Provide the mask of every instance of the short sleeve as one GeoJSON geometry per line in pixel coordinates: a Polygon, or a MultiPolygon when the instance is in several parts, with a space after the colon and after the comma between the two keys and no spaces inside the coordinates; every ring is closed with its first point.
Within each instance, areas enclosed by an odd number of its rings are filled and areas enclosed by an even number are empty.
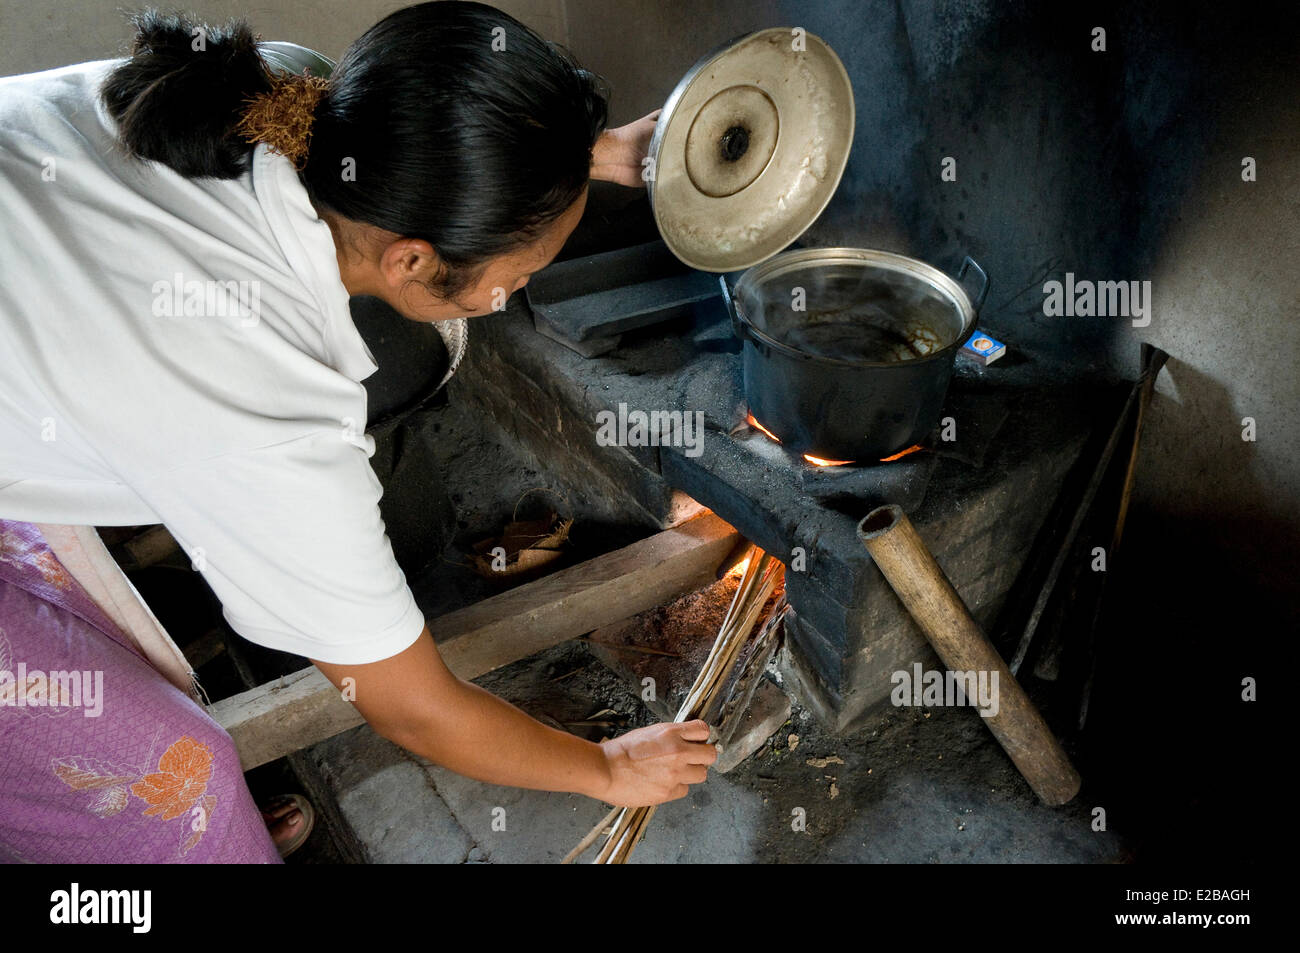
{"type": "Polygon", "coordinates": [[[186,551],[223,604],[225,618],[240,635],[261,645],[333,664],[363,664],[389,658],[413,644],[425,623],[394,556],[378,507],[382,489],[364,451],[338,431],[322,430],[285,443],[221,456],[172,470],[134,487],[186,551]]]}

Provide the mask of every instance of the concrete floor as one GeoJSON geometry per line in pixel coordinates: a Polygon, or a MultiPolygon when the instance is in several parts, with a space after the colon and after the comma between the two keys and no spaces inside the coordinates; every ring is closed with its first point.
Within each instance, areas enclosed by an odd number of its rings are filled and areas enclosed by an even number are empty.
{"type": "MultiPolygon", "coordinates": [[[[633,860],[639,863],[985,863],[1107,863],[1126,859],[1125,840],[1115,832],[1093,831],[1087,785],[1074,803],[1057,810],[1040,805],[977,715],[967,708],[892,709],[852,736],[830,737],[796,704],[792,719],[758,752],[726,776],[714,773],[685,799],[660,807],[633,860]],[[801,808],[805,829],[794,829],[801,808]]],[[[518,790],[475,782],[407,754],[363,726],[313,748],[310,753],[369,860],[378,863],[558,863],[606,812],[608,807],[583,796],[518,790]]],[[[628,714],[633,725],[650,720],[638,701],[579,643],[568,643],[491,675],[489,688],[534,714],[569,709],[610,707],[628,714]],[[563,684],[562,695],[544,686],[563,684]]]]}

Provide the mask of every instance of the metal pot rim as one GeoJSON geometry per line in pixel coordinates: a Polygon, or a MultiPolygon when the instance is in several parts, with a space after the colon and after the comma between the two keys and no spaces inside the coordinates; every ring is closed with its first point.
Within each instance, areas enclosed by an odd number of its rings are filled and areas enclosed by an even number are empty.
{"type": "Polygon", "coordinates": [[[796,359],[849,368],[898,368],[915,366],[951,356],[974,331],[978,320],[977,311],[969,296],[957,281],[938,268],[913,258],[886,251],[848,247],[821,247],[782,252],[746,270],[734,285],[734,312],[745,331],[766,346],[796,359]],[[755,325],[744,313],[742,300],[746,291],[755,290],[764,281],[790,270],[812,266],[838,264],[900,272],[932,286],[952,301],[962,318],[962,328],[955,339],[943,348],[925,356],[897,362],[875,362],[855,361],[810,354],[777,341],[755,325]]]}

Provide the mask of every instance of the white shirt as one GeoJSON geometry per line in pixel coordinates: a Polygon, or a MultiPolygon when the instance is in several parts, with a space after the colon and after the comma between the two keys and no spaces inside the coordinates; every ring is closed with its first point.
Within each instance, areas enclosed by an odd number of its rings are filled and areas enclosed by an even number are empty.
{"type": "Polygon", "coordinates": [[[387,658],[412,644],[424,622],[392,553],[379,512],[380,485],[369,465],[374,440],[364,434],[367,396],[360,382],[377,368],[352,321],[329,227],[317,217],[289,161],[257,146],[250,172],[235,180],[187,179],[159,164],[127,157],[97,93],[114,61],[107,61],[0,79],[0,518],[49,523],[108,525],[164,523],[218,594],[231,627],[253,642],[335,664],[358,664],[387,658]]]}

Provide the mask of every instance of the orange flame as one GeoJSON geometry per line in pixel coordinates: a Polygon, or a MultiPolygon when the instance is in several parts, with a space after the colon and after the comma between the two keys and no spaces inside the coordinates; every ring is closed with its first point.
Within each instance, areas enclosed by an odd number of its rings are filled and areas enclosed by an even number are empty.
{"type": "MultiPolygon", "coordinates": [[[[803,454],[804,459],[814,466],[823,467],[843,466],[855,463],[851,460],[833,460],[819,457],[809,454],[803,454]]],[[[746,417],[747,424],[761,432],[773,441],[780,444],[781,440],[773,433],[756,420],[750,412],[746,417]]],[[[921,445],[915,445],[883,459],[878,462],[892,462],[910,454],[924,449],[921,445]]]]}
{"type": "Polygon", "coordinates": [[[752,414],[747,414],[747,421],[749,425],[759,430],[769,438],[780,445],[780,439],[756,420],[752,414]]]}
{"type": "Polygon", "coordinates": [[[920,445],[914,445],[891,456],[881,459],[881,462],[892,462],[905,456],[923,449],[920,445]]]}
{"type": "Polygon", "coordinates": [[[748,567],[752,557],[751,555],[747,555],[727,572],[728,576],[742,577],[748,567]]]}
{"type": "Polygon", "coordinates": [[[855,461],[842,461],[830,460],[816,457],[809,454],[804,454],[804,459],[816,466],[820,467],[841,466],[853,463],[855,461]]]}

